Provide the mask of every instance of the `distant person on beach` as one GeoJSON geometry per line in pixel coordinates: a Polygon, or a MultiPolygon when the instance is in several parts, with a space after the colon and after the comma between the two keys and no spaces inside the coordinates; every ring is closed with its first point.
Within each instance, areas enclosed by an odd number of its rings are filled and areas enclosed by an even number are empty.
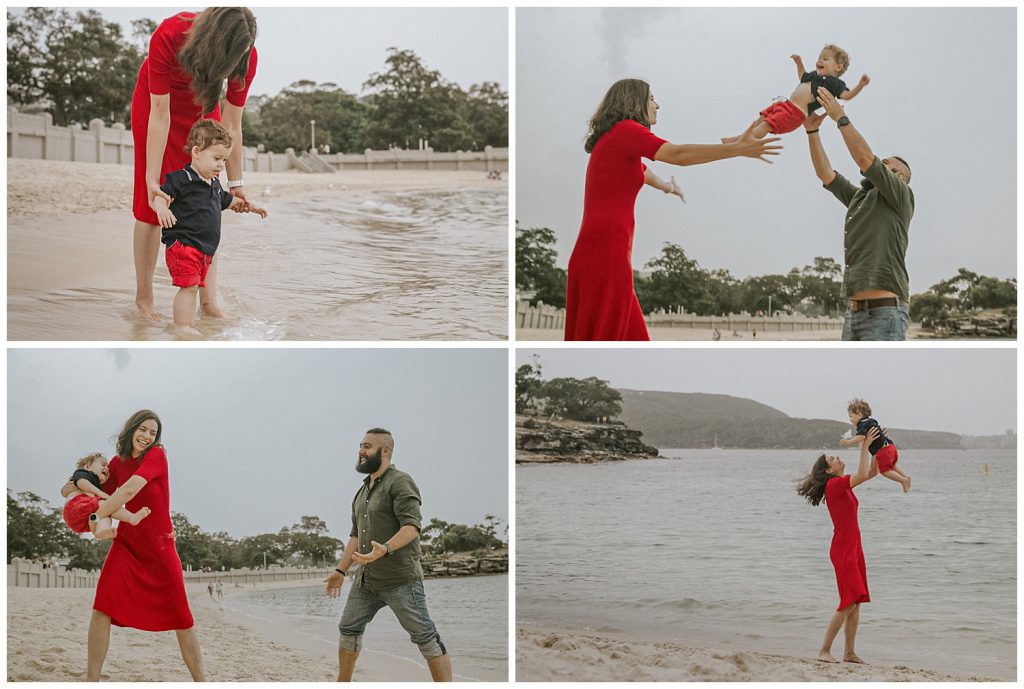
{"type": "MultiPolygon", "coordinates": [[[[135,161],[133,211],[136,219],[133,242],[136,283],[136,305],[141,316],[157,322],[160,318],[154,305],[153,276],[159,254],[160,240],[159,223],[150,203],[155,196],[166,196],[160,187],[167,172],[181,169],[190,159],[184,148],[191,125],[204,117],[224,122],[236,144],[226,164],[229,192],[244,203],[238,210],[246,210],[247,197],[242,177],[242,111],[257,68],[257,52],[254,46],[257,30],[255,17],[247,7],[210,7],[198,13],[181,12],[161,22],[151,39],[149,53],[141,66],[131,105],[131,123],[135,161]],[[222,115],[219,102],[225,81],[228,85],[222,115]]],[[[210,264],[202,309],[209,317],[223,317],[217,302],[216,263],[210,264]]]]}
{"type": "Polygon", "coordinates": [[[223,602],[223,585],[219,578],[216,582],[215,587],[216,597],[218,601],[223,602]]]}
{"type": "Polygon", "coordinates": [[[212,582],[208,583],[208,591],[211,598],[212,599],[214,599],[214,586],[212,582]]]}
{"type": "Polygon", "coordinates": [[[843,290],[848,300],[841,338],[848,341],[886,340],[905,341],[909,318],[909,279],[906,266],[909,226],[915,210],[914,192],[909,188],[911,168],[903,158],[892,156],[879,160],[831,93],[820,87],[818,97],[824,108],[824,114],[810,115],[804,123],[808,135],[810,154],[815,173],[827,191],[831,192],[847,209],[844,226],[844,244],[845,258],[843,290]],[[819,128],[826,115],[836,122],[847,148],[863,177],[858,187],[833,169],[820,140],[819,128]]]}
{"type": "MultiPolygon", "coordinates": [[[[794,54],[790,56],[795,63],[800,82],[788,99],[780,98],[760,112],[760,117],[753,130],[755,138],[762,138],[769,133],[777,135],[792,132],[801,126],[809,114],[822,106],[817,96],[818,88],[824,88],[836,98],[851,100],[871,81],[867,75],[862,75],[858,83],[853,89],[849,89],[840,77],[847,71],[850,63],[849,53],[835,45],[829,44],[822,49],[813,72],[806,71],[800,55],[794,54]]],[[[722,138],[723,143],[735,142],[739,137],[722,138]]]]}
{"type": "Polygon", "coordinates": [[[911,477],[905,473],[896,465],[898,461],[898,453],[896,445],[886,436],[878,422],[871,415],[871,407],[867,402],[861,399],[854,399],[848,405],[848,416],[855,429],[855,435],[850,438],[842,438],[840,442],[845,448],[863,442],[869,429],[874,428],[879,429],[879,435],[871,444],[869,449],[873,458],[872,465],[877,468],[878,473],[892,480],[901,484],[904,493],[909,492],[911,485],[911,477]]]}
{"type": "Polygon", "coordinates": [[[855,652],[855,643],[859,620],[859,604],[870,602],[865,563],[858,520],[858,501],[852,489],[877,475],[877,468],[871,466],[869,446],[879,435],[879,428],[870,428],[861,446],[858,468],[854,475],[845,474],[845,465],[838,457],[822,455],[816,460],[809,474],[797,484],[797,493],[815,507],[825,500],[834,528],[830,556],[835,572],[840,602],[830,621],[817,660],[833,663],[839,662],[831,653],[832,644],[841,629],[845,628],[844,638],[845,644],[843,662],[865,663],[855,652]]]}
{"type": "Polygon", "coordinates": [[[181,655],[194,681],[206,681],[203,657],[185,592],[181,562],[175,548],[173,525],[170,518],[168,460],[161,444],[162,424],[154,411],[140,410],[127,420],[117,438],[117,455],[109,462],[110,478],[104,484],[111,496],[98,510],[97,517],[107,517],[123,506],[132,507],[136,513],[148,504],[152,513],[137,525],[121,524],[105,559],[97,585],[88,635],[87,681],[99,682],[109,646],[111,624],[146,631],[175,631],[181,655]]]}
{"type": "Polygon", "coordinates": [[[674,179],[665,182],[641,162],[642,158],[683,166],[701,164],[738,156],[754,158],[769,162],[766,156],[778,155],[777,138],[759,139],[752,134],[755,123],[733,143],[708,145],[672,144],[654,135],[650,129],[657,121],[658,105],[647,82],[637,79],[622,79],[611,86],[589,122],[584,148],[590,155],[586,175],[582,224],[568,267],[564,340],[649,340],[643,313],[634,290],[631,257],[634,228],[634,207],[639,190],[646,184],[666,193],[684,197],[674,179]]]}
{"type": "Polygon", "coordinates": [[[191,162],[182,169],[168,173],[160,188],[166,196],[154,196],[151,203],[161,229],[162,241],[166,246],[165,259],[174,285],[180,288],[174,300],[174,326],[178,331],[195,333],[193,326],[198,294],[201,302],[208,299],[208,276],[221,235],[221,212],[229,208],[238,212],[253,212],[266,219],[267,211],[228,193],[220,187],[219,176],[233,148],[231,134],[218,121],[200,118],[190,129],[187,141],[191,162]]]}
{"type": "Polygon", "coordinates": [[[351,681],[366,626],[381,608],[389,606],[424,658],[434,681],[452,681],[452,669],[449,655],[427,611],[420,557],[421,500],[419,490],[411,477],[391,464],[394,442],[390,432],[382,428],[372,428],[360,442],[356,471],[368,475],[352,501],[352,526],[349,539],[338,566],[326,579],[326,595],[333,598],[338,596],[353,564],[359,565],[354,574],[349,596],[340,620],[339,667],[338,681],[351,681]]]}
{"type": "Polygon", "coordinates": [[[96,539],[110,539],[116,537],[116,531],[112,525],[112,517],[135,526],[150,514],[149,507],[142,507],[136,514],[122,507],[102,517],[98,517],[96,513],[110,496],[101,489],[101,485],[108,479],[110,474],[107,457],[100,453],[92,453],[78,460],[76,464],[76,468],[69,480],[74,487],[63,495],[67,498],[63,511],[63,520],[76,533],[92,532],[96,539]]]}

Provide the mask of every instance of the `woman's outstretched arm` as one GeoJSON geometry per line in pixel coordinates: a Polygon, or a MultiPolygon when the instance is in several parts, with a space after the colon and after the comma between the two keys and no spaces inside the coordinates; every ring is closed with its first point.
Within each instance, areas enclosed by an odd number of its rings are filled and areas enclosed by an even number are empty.
{"type": "Polygon", "coordinates": [[[650,167],[645,167],[645,184],[646,184],[667,194],[672,194],[676,195],[681,199],[683,203],[687,203],[685,197],[674,176],[671,176],[669,181],[665,181],[652,171],[650,167]]]}
{"type": "Polygon", "coordinates": [[[871,457],[869,449],[872,442],[879,437],[879,429],[876,427],[871,427],[868,432],[861,446],[859,461],[857,472],[851,475],[850,484],[851,488],[874,477],[877,473],[872,474],[870,470],[871,464],[871,457]]]}
{"type": "Polygon", "coordinates": [[[759,159],[767,163],[772,163],[764,156],[776,156],[783,147],[774,143],[780,141],[779,137],[759,139],[753,135],[753,128],[757,123],[756,119],[736,141],[725,144],[678,144],[664,143],[655,154],[655,160],[681,166],[702,164],[733,157],[747,157],[759,159]]]}

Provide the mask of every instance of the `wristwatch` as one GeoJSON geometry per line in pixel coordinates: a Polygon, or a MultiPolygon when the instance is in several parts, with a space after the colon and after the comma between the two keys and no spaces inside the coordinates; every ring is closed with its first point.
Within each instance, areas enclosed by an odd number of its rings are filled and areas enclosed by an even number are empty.
{"type": "Polygon", "coordinates": [[[847,116],[843,115],[837,122],[837,129],[850,124],[850,120],[847,116]]]}
{"type": "Polygon", "coordinates": [[[386,550],[386,555],[385,553],[384,557],[387,557],[393,554],[393,550],[392,546],[388,543],[384,543],[384,546],[386,550]]]}
{"type": "Polygon", "coordinates": [[[244,180],[228,180],[227,185],[229,189],[237,188],[244,186],[244,180]]]}

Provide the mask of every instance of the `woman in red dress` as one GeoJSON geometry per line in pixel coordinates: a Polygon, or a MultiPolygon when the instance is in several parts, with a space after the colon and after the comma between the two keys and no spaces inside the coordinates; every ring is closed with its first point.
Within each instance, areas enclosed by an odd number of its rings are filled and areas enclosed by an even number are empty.
{"type": "Polygon", "coordinates": [[[750,128],[733,143],[704,145],[672,144],[654,135],[649,129],[657,122],[657,105],[647,83],[637,79],[623,79],[612,85],[590,121],[585,150],[591,154],[587,169],[582,225],[568,266],[565,340],[649,340],[644,317],[634,290],[631,252],[634,227],[634,206],[639,191],[645,183],[664,192],[682,195],[674,180],[664,182],[641,162],[641,158],[683,166],[705,163],[737,156],[757,158],[769,163],[765,156],[776,155],[781,146],[771,145],[780,138],[755,139],[750,128]]]}
{"type": "Polygon", "coordinates": [[[810,473],[798,484],[797,492],[816,507],[824,499],[834,526],[834,532],[830,550],[830,559],[834,567],[840,600],[827,628],[818,659],[827,662],[839,662],[831,653],[832,644],[841,629],[845,628],[844,636],[845,646],[843,662],[864,663],[855,651],[855,642],[859,619],[859,604],[870,602],[865,563],[858,520],[858,501],[852,489],[877,475],[877,468],[871,466],[869,446],[878,436],[878,428],[871,428],[862,444],[857,472],[852,475],[845,474],[845,465],[838,457],[821,455],[814,464],[810,473]]]}
{"type": "Polygon", "coordinates": [[[109,463],[110,477],[103,487],[111,496],[96,515],[100,517],[125,504],[131,510],[149,506],[152,514],[136,526],[121,522],[100,573],[88,635],[88,681],[99,681],[109,645],[111,624],[148,631],[175,631],[183,659],[194,681],[205,681],[205,673],[199,641],[193,629],[193,620],[185,593],[181,563],[175,547],[169,504],[168,466],[166,455],[160,443],[162,424],[154,411],[141,410],[128,419],[117,439],[117,455],[109,463]]]}
{"type": "MultiPolygon", "coordinates": [[[[133,212],[136,219],[133,242],[136,277],[136,304],[142,316],[159,321],[153,298],[153,277],[161,244],[160,226],[150,203],[155,194],[167,197],[160,189],[165,173],[182,168],[191,159],[185,148],[188,131],[197,120],[204,117],[221,121],[230,132],[234,143],[226,164],[229,190],[233,195],[247,201],[242,179],[242,112],[257,65],[256,22],[250,9],[238,7],[212,7],[199,13],[181,12],[163,21],[152,36],[149,54],[141,66],[131,105],[131,126],[133,134],[135,167],[133,212]],[[226,78],[228,83],[223,115],[218,100],[226,78]]],[[[206,287],[200,289],[202,308],[211,317],[222,317],[216,295],[216,268],[218,258],[210,264],[206,287]]]]}

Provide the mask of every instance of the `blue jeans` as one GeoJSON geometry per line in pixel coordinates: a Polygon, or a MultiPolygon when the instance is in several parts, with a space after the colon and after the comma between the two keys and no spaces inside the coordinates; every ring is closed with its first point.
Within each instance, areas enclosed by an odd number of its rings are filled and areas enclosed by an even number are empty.
{"type": "Polygon", "coordinates": [[[842,332],[842,341],[902,341],[906,339],[906,333],[909,323],[909,312],[907,307],[886,306],[860,311],[853,311],[849,309],[845,313],[842,332]]]}
{"type": "Polygon", "coordinates": [[[362,637],[368,624],[380,609],[386,606],[391,608],[402,627],[409,633],[411,641],[418,646],[424,658],[429,659],[446,655],[446,650],[428,613],[422,580],[415,580],[398,587],[383,589],[370,589],[353,585],[339,623],[340,636],[340,646],[344,649],[357,654],[362,648],[362,637]]]}

